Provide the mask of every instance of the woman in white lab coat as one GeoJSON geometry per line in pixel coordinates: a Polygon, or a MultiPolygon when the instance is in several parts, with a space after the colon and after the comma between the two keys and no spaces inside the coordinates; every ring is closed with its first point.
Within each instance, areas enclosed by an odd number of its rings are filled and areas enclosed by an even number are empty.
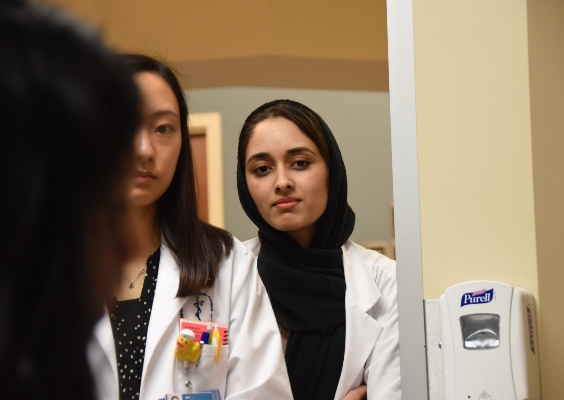
{"type": "Polygon", "coordinates": [[[171,393],[193,393],[218,389],[223,399],[291,398],[277,326],[265,289],[253,266],[254,256],[227,232],[204,223],[198,216],[195,182],[188,130],[188,111],[181,87],[171,70],[161,62],[145,56],[131,54],[122,56],[140,90],[142,122],[134,142],[134,151],[136,170],[127,189],[128,199],[126,209],[132,224],[131,231],[139,245],[138,257],[124,267],[122,283],[107,306],[108,312],[96,327],[89,348],[89,358],[95,378],[98,399],[157,400],[171,393]],[[193,321],[205,320],[224,325],[228,328],[228,344],[222,345],[216,357],[216,346],[204,344],[198,361],[189,363],[176,359],[175,354],[181,319],[193,321]]]}
{"type": "Polygon", "coordinates": [[[285,357],[294,399],[337,399],[358,394],[360,385],[366,384],[368,399],[401,399],[400,387],[398,321],[396,295],[395,262],[376,252],[368,250],[348,240],[354,228],[355,215],[347,203],[346,172],[338,146],[329,128],[317,114],[302,104],[288,100],[278,100],[263,105],[251,113],[244,123],[239,140],[237,177],[240,201],[246,213],[260,230],[258,238],[245,243],[257,257],[257,268],[270,297],[285,347],[285,357]]]}

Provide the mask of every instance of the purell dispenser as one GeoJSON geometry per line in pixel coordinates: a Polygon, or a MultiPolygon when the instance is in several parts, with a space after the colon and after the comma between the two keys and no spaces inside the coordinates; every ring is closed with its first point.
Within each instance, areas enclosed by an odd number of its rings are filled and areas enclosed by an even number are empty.
{"type": "Polygon", "coordinates": [[[535,309],[534,298],[527,290],[502,283],[490,281],[473,281],[459,284],[448,288],[440,298],[441,343],[445,392],[445,400],[511,400],[540,399],[540,389],[538,359],[538,342],[535,321],[535,309]]]}

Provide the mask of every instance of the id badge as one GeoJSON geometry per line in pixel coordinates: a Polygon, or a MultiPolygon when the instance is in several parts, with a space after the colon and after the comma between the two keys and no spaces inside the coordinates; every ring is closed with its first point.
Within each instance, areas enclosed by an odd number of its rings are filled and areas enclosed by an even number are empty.
{"type": "Polygon", "coordinates": [[[190,394],[167,394],[165,400],[221,400],[221,395],[219,390],[215,389],[215,390],[196,393],[190,394]]]}

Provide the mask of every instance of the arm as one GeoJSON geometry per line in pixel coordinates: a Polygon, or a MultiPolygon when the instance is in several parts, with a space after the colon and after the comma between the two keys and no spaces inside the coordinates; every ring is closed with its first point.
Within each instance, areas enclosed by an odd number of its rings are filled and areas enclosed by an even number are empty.
{"type": "Polygon", "coordinates": [[[280,333],[266,291],[257,271],[254,256],[236,240],[233,258],[233,271],[231,301],[231,312],[229,332],[230,342],[230,350],[226,390],[226,400],[234,400],[243,399],[247,400],[268,398],[277,399],[292,399],[291,391],[283,354],[280,333]]]}
{"type": "Polygon", "coordinates": [[[348,392],[342,400],[366,400],[367,396],[367,386],[365,385],[361,385],[361,386],[348,392]]]}

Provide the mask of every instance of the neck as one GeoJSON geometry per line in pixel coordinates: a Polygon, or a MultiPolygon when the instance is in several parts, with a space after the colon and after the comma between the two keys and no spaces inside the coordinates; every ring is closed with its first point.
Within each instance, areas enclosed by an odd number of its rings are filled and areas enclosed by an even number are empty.
{"type": "Polygon", "coordinates": [[[156,211],[156,204],[148,207],[130,207],[127,211],[127,217],[130,224],[131,232],[137,245],[137,251],[134,258],[144,260],[156,250],[160,244],[160,232],[155,219],[156,211]]]}
{"type": "Polygon", "coordinates": [[[160,246],[160,233],[155,221],[156,207],[131,207],[127,209],[127,219],[130,229],[129,233],[132,237],[132,242],[135,243],[135,251],[132,256],[122,268],[122,274],[125,279],[120,279],[120,284],[116,290],[115,295],[118,300],[124,300],[135,299],[140,297],[145,275],[141,270],[145,265],[147,258],[160,246]],[[131,288],[129,282],[133,282],[135,287],[131,288]]]}

